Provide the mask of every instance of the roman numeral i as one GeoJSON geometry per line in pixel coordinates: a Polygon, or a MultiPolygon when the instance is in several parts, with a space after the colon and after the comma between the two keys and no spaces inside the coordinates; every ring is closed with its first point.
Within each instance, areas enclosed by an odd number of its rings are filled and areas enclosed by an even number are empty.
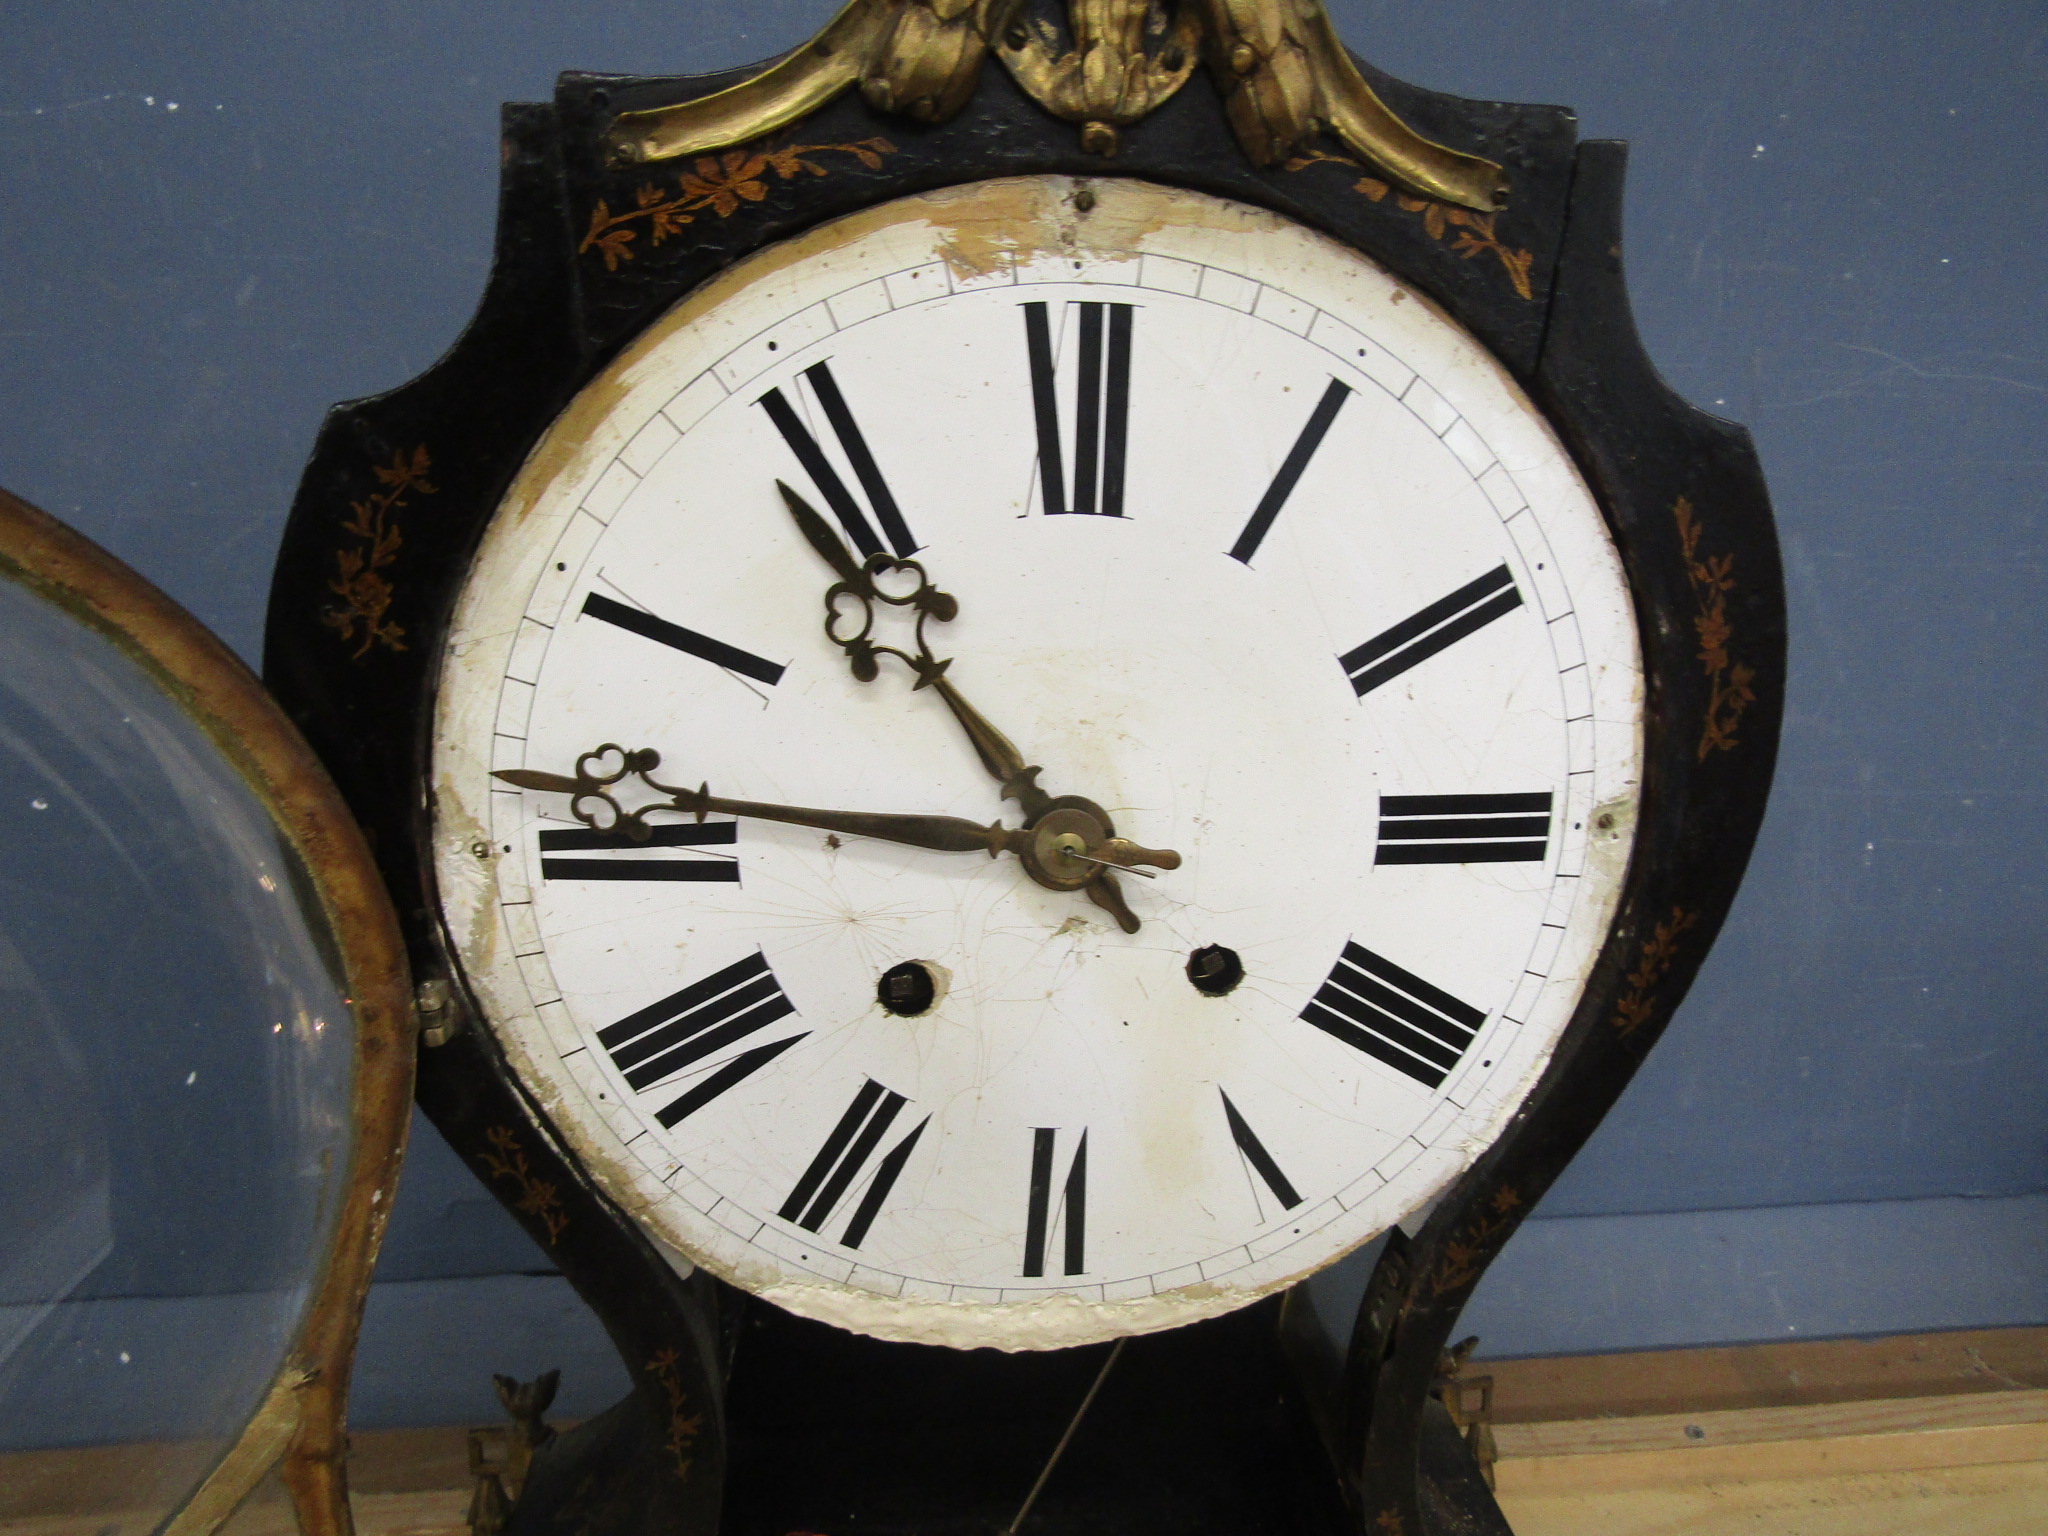
{"type": "Polygon", "coordinates": [[[1475,1037],[1486,1015],[1352,941],[1348,942],[1329,979],[1302,1012],[1302,1018],[1337,1039],[1432,1089],[1440,1085],[1475,1037]]]}
{"type": "Polygon", "coordinates": [[[1050,307],[1042,301],[1023,304],[1044,512],[1123,516],[1127,454],[1133,305],[1084,302],[1070,306],[1078,311],[1078,340],[1074,390],[1075,412],[1072,488],[1067,488],[1050,307]]]}
{"type": "MultiPolygon", "coordinates": [[[[865,1082],[779,1210],[778,1216],[812,1232],[821,1232],[853,1185],[868,1169],[890,1127],[909,1101],[871,1078],[865,1082]]],[[[931,1119],[929,1115],[874,1163],[872,1175],[840,1239],[846,1248],[859,1248],[931,1119]]]]}
{"type": "Polygon", "coordinates": [[[1063,1270],[1068,1276],[1085,1273],[1085,1230],[1087,1170],[1087,1131],[1081,1131],[1055,1204],[1054,1186],[1057,1128],[1034,1127],[1022,1276],[1036,1278],[1045,1275],[1048,1242],[1055,1226],[1063,1226],[1063,1270]]]}
{"type": "Polygon", "coordinates": [[[866,497],[874,519],[873,523],[780,388],[770,390],[758,401],[838,519],[851,542],[863,557],[885,553],[876,523],[894,555],[908,559],[918,547],[866,441],[827,363],[821,362],[801,371],[866,497]]]}
{"type": "MultiPolygon", "coordinates": [[[[764,956],[757,952],[599,1030],[598,1040],[633,1090],[644,1091],[796,1011],[793,1003],[784,995],[764,956]]],[[[722,1065],[656,1113],[658,1123],[670,1128],[756,1072],[806,1036],[800,1034],[752,1048],[722,1065]]]]}
{"type": "Polygon", "coordinates": [[[1382,796],[1380,803],[1379,841],[1374,860],[1376,865],[1542,862],[1546,857],[1553,796],[1548,792],[1514,794],[1382,796]]]}

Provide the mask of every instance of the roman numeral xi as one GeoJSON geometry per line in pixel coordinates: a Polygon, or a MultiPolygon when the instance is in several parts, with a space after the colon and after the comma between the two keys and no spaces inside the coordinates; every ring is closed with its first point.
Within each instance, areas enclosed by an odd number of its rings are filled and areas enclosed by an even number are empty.
{"type": "Polygon", "coordinates": [[[1426,982],[1354,942],[1348,942],[1328,980],[1299,1016],[1337,1039],[1432,1089],[1439,1086],[1472,1042],[1486,1014],[1426,982]]]}
{"type": "Polygon", "coordinates": [[[908,1100],[870,1078],[865,1082],[779,1210],[777,1215],[809,1231],[821,1233],[856,1182],[872,1167],[872,1173],[840,1240],[846,1248],[859,1248],[930,1120],[929,1115],[876,1161],[882,1142],[908,1100]]]}
{"type": "Polygon", "coordinates": [[[1074,374],[1074,419],[1071,495],[1067,484],[1050,309],[1044,301],[1023,304],[1044,512],[1123,516],[1127,452],[1132,328],[1135,305],[1084,302],[1070,306],[1078,311],[1077,359],[1074,374]]]}
{"type": "MultiPolygon", "coordinates": [[[[793,1013],[796,1009],[783,992],[763,955],[757,952],[599,1030],[598,1039],[631,1088],[642,1092],[793,1013]]],[[[718,1067],[655,1113],[660,1124],[670,1128],[756,1072],[806,1036],[799,1034],[753,1047],[718,1067]]]]}
{"type": "Polygon", "coordinates": [[[873,523],[784,393],[773,388],[758,401],[838,519],[852,543],[863,558],[886,552],[876,523],[894,555],[907,559],[919,548],[827,363],[821,362],[801,371],[867,501],[873,523]]]}
{"type": "Polygon", "coordinates": [[[1516,794],[1382,796],[1380,803],[1379,839],[1374,862],[1381,865],[1541,862],[1546,857],[1553,796],[1548,792],[1516,794]]]}

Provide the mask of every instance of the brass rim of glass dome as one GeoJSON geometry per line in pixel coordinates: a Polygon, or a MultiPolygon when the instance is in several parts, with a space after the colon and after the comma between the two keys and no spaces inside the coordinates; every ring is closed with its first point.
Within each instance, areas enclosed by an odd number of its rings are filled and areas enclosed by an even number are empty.
{"type": "Polygon", "coordinates": [[[352,1163],[329,1254],[292,1349],[239,1439],[163,1531],[163,1536],[203,1536],[225,1520],[272,1467],[280,1465],[305,1536],[343,1536],[350,1530],[344,1461],[347,1392],[358,1326],[404,1149],[412,1095],[416,1026],[406,959],[389,897],[355,821],[320,763],[248,667],[187,611],[114,556],[50,516],[0,489],[0,574],[39,594],[120,646],[198,723],[263,805],[310,875],[341,959],[356,1029],[352,1163]]]}

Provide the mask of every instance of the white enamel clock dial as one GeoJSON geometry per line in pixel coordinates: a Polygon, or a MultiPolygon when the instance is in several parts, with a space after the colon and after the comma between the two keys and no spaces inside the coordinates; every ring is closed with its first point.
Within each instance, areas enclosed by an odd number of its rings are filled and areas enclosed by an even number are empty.
{"type": "MultiPolygon", "coordinates": [[[[688,298],[591,384],[542,441],[489,529],[462,594],[442,673],[435,756],[436,872],[464,969],[510,1061],[594,1176],[670,1250],[794,1311],[885,1337],[1034,1349],[1165,1327],[1228,1310],[1318,1269],[1428,1202],[1498,1134],[1556,1045],[1609,927],[1632,840],[1640,755],[1640,665],[1626,581],[1598,509],[1542,418],[1473,339],[1361,255],[1266,212],[1131,182],[992,182],[876,208],[757,255],[688,298]],[[1036,884],[1013,853],[943,852],[754,818],[658,811],[643,845],[580,824],[567,794],[491,778],[493,769],[565,775],[603,743],[658,752],[661,783],[779,805],[1020,822],[948,707],[895,659],[862,682],[823,626],[832,571],[783,506],[781,479],[859,549],[914,557],[959,610],[925,632],[949,679],[1060,795],[1097,802],[1122,838],[1180,855],[1179,867],[1117,878],[1137,932],[1080,893],[1036,884]],[[938,1000],[915,1017],[882,1006],[881,975],[922,961],[938,1000]],[[1244,978],[1223,996],[1197,990],[1190,956],[1228,949],[1244,978]]],[[[882,611],[878,640],[915,650],[901,611],[882,611]]],[[[628,808],[659,797],[629,778],[628,808]]]]}

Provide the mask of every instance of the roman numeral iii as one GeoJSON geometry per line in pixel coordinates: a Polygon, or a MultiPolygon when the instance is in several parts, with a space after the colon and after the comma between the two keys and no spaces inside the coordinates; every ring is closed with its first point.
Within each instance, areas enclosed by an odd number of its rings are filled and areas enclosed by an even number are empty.
{"type": "Polygon", "coordinates": [[[1426,982],[1354,942],[1348,942],[1329,979],[1299,1016],[1337,1039],[1432,1089],[1440,1085],[1472,1042],[1486,1014],[1426,982]]]}
{"type": "MultiPolygon", "coordinates": [[[[761,953],[757,952],[599,1030],[598,1039],[631,1088],[641,1092],[795,1012],[761,953]]],[[[753,1048],[719,1067],[656,1113],[663,1127],[671,1127],[757,1071],[806,1036],[799,1034],[753,1048]]]]}
{"type": "Polygon", "coordinates": [[[845,1247],[859,1248],[930,1120],[929,1115],[875,1162],[880,1145],[908,1100],[870,1078],[865,1082],[777,1213],[808,1231],[822,1232],[847,1194],[873,1163],[873,1171],[840,1240],[845,1247]]]}
{"type": "Polygon", "coordinates": [[[1382,796],[1380,803],[1379,841],[1374,860],[1376,865],[1542,862],[1546,856],[1553,796],[1548,792],[1518,794],[1382,796]]]}
{"type": "Polygon", "coordinates": [[[1057,1128],[1034,1128],[1022,1276],[1044,1277],[1048,1242],[1055,1226],[1063,1227],[1063,1273],[1075,1276],[1085,1272],[1085,1229],[1087,1169],[1087,1130],[1081,1131],[1055,1204],[1054,1186],[1057,1128]]]}
{"type": "Polygon", "coordinates": [[[1522,605],[1523,599],[1506,564],[1500,566],[1363,643],[1339,659],[1357,694],[1363,696],[1522,605]]]}
{"type": "Polygon", "coordinates": [[[1131,344],[1135,305],[1085,302],[1069,306],[1078,311],[1074,397],[1073,471],[1070,495],[1067,483],[1050,308],[1044,301],[1023,304],[1044,512],[1123,516],[1129,415],[1131,344]]]}
{"type": "Polygon", "coordinates": [[[542,830],[538,835],[543,880],[740,882],[740,867],[736,859],[723,857],[643,859],[635,858],[549,858],[550,853],[577,850],[609,850],[623,853],[638,849],[736,845],[737,822],[655,826],[641,843],[619,834],[585,829],[542,830]]]}
{"type": "Polygon", "coordinates": [[[819,362],[802,372],[873,512],[872,522],[781,389],[772,389],[758,401],[839,520],[847,536],[863,557],[885,553],[882,536],[886,536],[889,552],[908,559],[918,547],[862,433],[827,363],[819,362]]]}

